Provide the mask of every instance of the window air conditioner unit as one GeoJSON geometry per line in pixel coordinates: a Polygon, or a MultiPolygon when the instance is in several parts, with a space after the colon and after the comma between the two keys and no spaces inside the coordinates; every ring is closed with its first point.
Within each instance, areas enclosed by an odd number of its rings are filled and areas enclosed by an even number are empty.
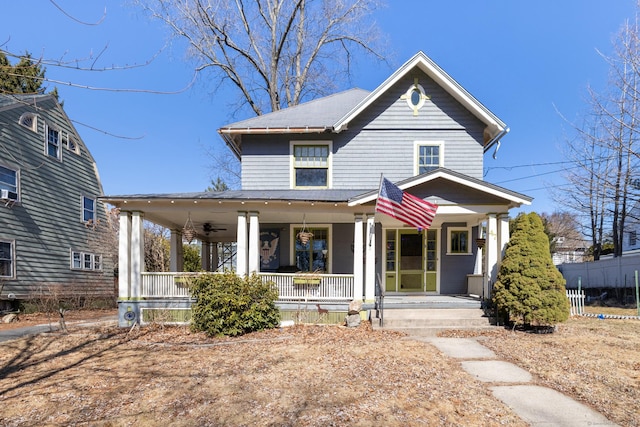
{"type": "Polygon", "coordinates": [[[3,190],[0,190],[0,199],[8,201],[16,201],[17,199],[17,193],[5,189],[1,189],[3,190]]]}

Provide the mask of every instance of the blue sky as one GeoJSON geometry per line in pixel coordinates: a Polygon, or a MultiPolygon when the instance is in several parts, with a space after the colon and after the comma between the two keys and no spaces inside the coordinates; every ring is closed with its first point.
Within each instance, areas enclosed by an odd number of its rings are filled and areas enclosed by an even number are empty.
{"type": "MultiPolygon", "coordinates": [[[[565,208],[550,199],[550,188],[564,184],[560,172],[569,166],[562,163],[562,147],[571,138],[571,127],[561,116],[577,121],[586,108],[587,85],[602,90],[607,80],[607,65],[598,52],[610,53],[614,35],[634,10],[634,0],[540,0],[533,2],[506,0],[391,0],[374,16],[388,40],[390,67],[360,61],[350,83],[341,88],[358,87],[372,91],[400,65],[421,49],[509,126],[512,131],[504,138],[495,161],[489,152],[485,159],[485,180],[534,197],[534,203],[525,211],[548,212],[565,208]]],[[[118,89],[114,92],[57,84],[66,111],[96,160],[106,195],[203,191],[217,174],[211,168],[210,151],[226,149],[216,130],[231,120],[228,91],[212,92],[213,85],[201,80],[178,94],[161,94],[149,92],[178,92],[192,82],[193,69],[184,56],[183,45],[167,45],[167,32],[121,0],[92,2],[23,0],[3,2],[3,24],[0,30],[2,49],[14,52],[30,51],[34,57],[69,59],[93,57],[97,68],[143,64],[161,50],[161,54],[148,65],[122,71],[84,72],[71,68],[47,67],[47,78],[88,87],[118,89]],[[96,23],[107,11],[99,25],[85,25],[77,21],[96,23]],[[75,19],[61,13],[56,4],[75,19]]]]}

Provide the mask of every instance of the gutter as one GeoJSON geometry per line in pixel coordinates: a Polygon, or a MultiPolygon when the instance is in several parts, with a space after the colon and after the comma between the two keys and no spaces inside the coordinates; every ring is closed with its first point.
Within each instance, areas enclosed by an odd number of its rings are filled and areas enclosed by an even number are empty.
{"type": "Polygon", "coordinates": [[[265,128],[222,128],[218,129],[218,132],[239,160],[241,156],[240,144],[235,142],[234,136],[239,136],[251,134],[260,134],[264,135],[269,134],[280,134],[297,133],[301,134],[333,132],[334,128],[330,126],[311,127],[308,126],[304,127],[265,128]]]}

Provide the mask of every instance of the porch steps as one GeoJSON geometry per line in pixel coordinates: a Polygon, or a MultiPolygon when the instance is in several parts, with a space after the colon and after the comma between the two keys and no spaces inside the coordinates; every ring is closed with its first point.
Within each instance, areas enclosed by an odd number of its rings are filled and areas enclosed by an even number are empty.
{"type": "Polygon", "coordinates": [[[394,330],[406,333],[410,336],[436,336],[439,332],[447,330],[476,330],[489,329],[493,328],[489,318],[484,316],[483,310],[479,308],[448,308],[444,309],[430,308],[385,308],[383,313],[384,319],[384,325],[381,327],[377,318],[372,318],[372,325],[374,329],[394,330]]]}

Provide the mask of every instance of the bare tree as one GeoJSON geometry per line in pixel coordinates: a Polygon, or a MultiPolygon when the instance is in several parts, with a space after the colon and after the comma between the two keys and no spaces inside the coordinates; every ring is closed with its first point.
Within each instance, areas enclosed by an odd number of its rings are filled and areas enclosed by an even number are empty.
{"type": "Polygon", "coordinates": [[[600,93],[589,88],[589,103],[590,113],[587,126],[575,127],[579,139],[568,146],[569,156],[576,164],[576,168],[569,171],[567,177],[572,186],[565,194],[572,203],[572,208],[583,215],[588,230],[585,234],[591,236],[595,260],[599,258],[603,236],[611,234],[615,256],[621,256],[623,245],[626,218],[638,195],[633,193],[634,172],[640,163],[638,148],[640,133],[640,80],[640,45],[638,41],[639,29],[637,18],[632,21],[627,21],[621,28],[614,41],[614,50],[611,56],[605,57],[610,67],[610,79],[606,89],[600,93]]]}
{"type": "Polygon", "coordinates": [[[278,110],[329,93],[339,83],[349,76],[355,54],[364,52],[378,59],[384,59],[375,46],[378,39],[377,26],[367,20],[378,6],[378,0],[140,0],[136,0],[149,14],[165,23],[175,37],[187,41],[190,55],[196,63],[196,71],[212,70],[219,79],[214,80],[214,88],[228,81],[238,91],[242,105],[248,105],[255,115],[278,110]]]}

